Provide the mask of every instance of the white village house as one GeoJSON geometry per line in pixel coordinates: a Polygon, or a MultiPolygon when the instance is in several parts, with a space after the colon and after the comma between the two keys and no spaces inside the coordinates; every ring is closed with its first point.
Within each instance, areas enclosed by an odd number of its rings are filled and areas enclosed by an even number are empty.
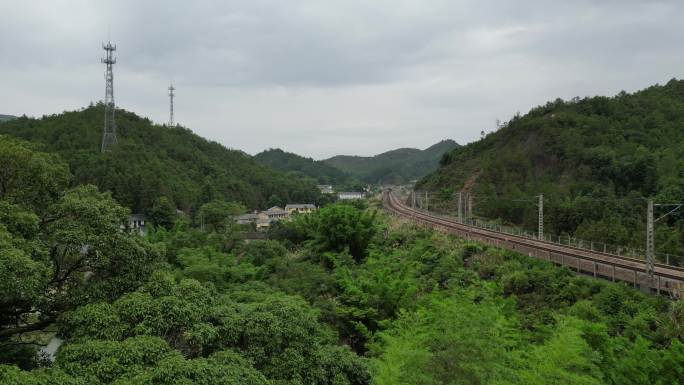
{"type": "Polygon", "coordinates": [[[296,213],[301,214],[307,214],[312,212],[316,210],[316,206],[313,204],[290,204],[286,205],[285,210],[290,214],[296,213]]]}
{"type": "Polygon", "coordinates": [[[326,194],[332,194],[334,193],[333,186],[331,185],[317,185],[321,193],[326,194]]]}
{"type": "Polygon", "coordinates": [[[121,224],[121,230],[126,231],[137,233],[141,235],[146,235],[146,217],[142,214],[130,214],[127,221],[123,224],[121,224]]]}
{"type": "Polygon", "coordinates": [[[341,200],[346,200],[363,199],[364,197],[364,193],[362,192],[339,192],[338,195],[338,199],[341,200]]]}
{"type": "Polygon", "coordinates": [[[237,224],[243,224],[241,225],[247,224],[254,223],[257,229],[267,228],[271,224],[268,215],[264,212],[258,212],[254,211],[256,212],[243,214],[236,217],[235,220],[237,224]]]}
{"type": "Polygon", "coordinates": [[[289,212],[286,210],[277,206],[273,206],[265,211],[264,212],[268,217],[270,221],[275,221],[289,218],[289,212]]]}
{"type": "Polygon", "coordinates": [[[315,210],[316,206],[312,204],[292,204],[286,206],[285,209],[275,206],[272,207],[264,211],[243,214],[236,217],[235,220],[237,224],[249,224],[254,223],[257,230],[268,228],[271,223],[282,220],[289,220],[292,213],[307,214],[315,210]]]}

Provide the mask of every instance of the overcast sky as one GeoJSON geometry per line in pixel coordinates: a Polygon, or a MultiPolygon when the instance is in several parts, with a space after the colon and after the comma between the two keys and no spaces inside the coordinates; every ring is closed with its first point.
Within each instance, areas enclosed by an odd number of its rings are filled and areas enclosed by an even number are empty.
{"type": "Polygon", "coordinates": [[[400,147],[426,147],[447,137],[464,144],[478,138],[480,131],[493,129],[496,119],[507,120],[518,111],[522,113],[551,99],[632,91],[684,75],[684,0],[595,0],[502,0],[498,1],[468,0],[253,0],[211,1],[0,0],[0,113],[35,116],[76,109],[104,98],[104,84],[101,42],[110,39],[118,46],[115,70],[115,98],[117,105],[158,122],[168,121],[168,82],[176,85],[175,120],[205,137],[252,154],[273,146],[319,159],[338,154],[369,155],[400,147]]]}

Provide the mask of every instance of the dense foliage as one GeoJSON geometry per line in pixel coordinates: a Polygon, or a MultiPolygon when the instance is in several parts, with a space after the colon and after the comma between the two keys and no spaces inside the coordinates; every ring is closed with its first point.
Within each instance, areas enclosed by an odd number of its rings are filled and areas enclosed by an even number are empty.
{"type": "Polygon", "coordinates": [[[232,384],[367,384],[369,377],[365,362],[349,349],[338,345],[335,331],[320,323],[317,311],[300,297],[284,294],[259,282],[264,275],[257,266],[237,260],[235,250],[249,252],[257,263],[266,258],[283,258],[284,248],[252,247],[240,242],[226,217],[242,209],[239,204],[213,201],[201,206],[200,213],[206,221],[204,231],[189,227],[183,217],[174,217],[169,232],[161,226],[146,239],[125,229],[127,210],[93,186],[68,187],[68,166],[56,156],[34,151],[25,143],[3,136],[0,140],[0,207],[0,307],[0,363],[17,365],[23,369],[41,368],[29,373],[12,366],[0,366],[0,384],[165,384],[169,383],[232,384]],[[49,327],[56,327],[58,335],[66,340],[54,362],[42,360],[36,353],[36,333],[49,327]]]}
{"type": "Polygon", "coordinates": [[[254,155],[254,160],[259,163],[278,170],[290,173],[297,176],[313,178],[317,184],[327,184],[337,186],[339,190],[353,190],[359,188],[360,181],[346,173],[322,161],[318,161],[278,149],[270,149],[254,155]]]}
{"type": "Polygon", "coordinates": [[[191,226],[185,217],[173,217],[168,228],[159,226],[144,237],[120,229],[126,210],[92,186],[68,187],[68,167],[56,156],[34,151],[25,143],[0,136],[0,279],[0,383],[13,385],[84,384],[243,384],[247,385],[488,384],[671,384],[684,383],[684,302],[648,296],[625,285],[592,279],[526,256],[462,240],[387,218],[362,202],[336,204],[273,227],[269,240],[245,242],[235,226],[219,219],[240,207],[238,202],[213,201],[200,208],[210,220],[203,227],[191,226]],[[37,358],[35,332],[46,329],[65,339],[54,361],[37,358]]]}
{"type": "Polygon", "coordinates": [[[159,126],[146,119],[122,110],[116,112],[118,144],[108,153],[100,154],[102,117],[104,113],[102,105],[96,105],[85,109],[36,119],[23,117],[0,124],[0,134],[6,134],[41,144],[43,149],[61,155],[67,162],[74,175],[73,184],[95,184],[103,191],[111,191],[114,199],[135,212],[146,212],[151,209],[155,200],[165,197],[175,206],[185,211],[194,210],[204,203],[217,199],[241,202],[251,208],[266,208],[269,198],[273,198],[286,202],[314,202],[319,194],[315,183],[274,171],[255,162],[247,155],[239,151],[227,149],[218,143],[208,141],[194,134],[186,128],[159,126]]]}
{"type": "MultiPolygon", "coordinates": [[[[621,93],[614,97],[575,98],[569,101],[557,100],[536,108],[523,116],[516,116],[502,128],[479,141],[455,150],[443,157],[440,169],[422,180],[417,187],[438,192],[449,201],[454,199],[453,192],[464,189],[473,192],[476,214],[492,219],[500,219],[532,229],[536,227],[536,210],[531,200],[542,192],[545,197],[545,226],[548,233],[573,235],[584,239],[640,247],[645,244],[646,198],[652,198],[661,203],[682,202],[684,195],[684,81],[673,80],[662,86],[654,86],[633,94],[621,93]]],[[[656,234],[658,251],[684,255],[684,216],[681,211],[659,222],[656,234]]],[[[666,208],[656,213],[665,215],[666,208]]]]}
{"type": "Polygon", "coordinates": [[[340,155],[322,161],[369,183],[388,184],[402,184],[422,177],[438,167],[438,163],[443,154],[459,147],[457,143],[451,140],[443,140],[424,150],[405,148],[394,150],[370,157],[340,155]]]}
{"type": "MultiPolygon", "coordinates": [[[[17,353],[26,349],[14,337],[30,331],[42,329],[55,322],[60,314],[95,299],[111,300],[142,283],[162,259],[159,250],[142,238],[129,236],[120,230],[128,211],[116,203],[109,194],[99,192],[96,187],[88,185],[67,189],[69,176],[67,166],[56,156],[33,151],[24,144],[8,137],[0,136],[0,350],[11,355],[15,350],[14,359],[20,361],[26,358],[17,353]]],[[[25,364],[29,366],[36,364],[30,358],[25,364]]]]}

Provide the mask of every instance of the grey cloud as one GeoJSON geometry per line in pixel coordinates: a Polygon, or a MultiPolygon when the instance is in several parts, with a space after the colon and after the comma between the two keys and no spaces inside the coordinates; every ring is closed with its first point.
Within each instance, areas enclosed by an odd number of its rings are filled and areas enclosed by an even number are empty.
{"type": "Polygon", "coordinates": [[[631,91],[683,75],[684,52],[677,48],[684,37],[683,2],[676,0],[578,0],[574,1],[378,0],[283,0],[109,1],[66,0],[39,2],[0,0],[0,113],[41,115],[80,107],[101,98],[103,87],[100,43],[110,36],[119,47],[114,79],[117,104],[158,121],[166,121],[166,86],[171,79],[178,85],[176,118],[203,136],[252,153],[273,146],[320,158],[340,153],[369,154],[395,147],[425,147],[448,136],[462,143],[478,138],[480,130],[492,127],[496,118],[506,120],[513,114],[555,98],[631,91]]]}

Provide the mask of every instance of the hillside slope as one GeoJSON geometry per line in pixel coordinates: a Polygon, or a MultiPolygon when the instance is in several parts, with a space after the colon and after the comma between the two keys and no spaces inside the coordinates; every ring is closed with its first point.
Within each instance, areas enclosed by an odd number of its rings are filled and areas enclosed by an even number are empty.
{"type": "Polygon", "coordinates": [[[328,164],[351,174],[369,183],[405,183],[414,179],[420,178],[436,168],[440,159],[444,153],[459,147],[457,143],[451,140],[443,140],[424,150],[412,148],[403,148],[386,152],[372,157],[350,156],[340,155],[322,161],[328,164]]]}
{"type": "Polygon", "coordinates": [[[0,114],[0,122],[4,121],[13,120],[11,119],[16,119],[16,117],[11,115],[0,114]]]}
{"type": "Polygon", "coordinates": [[[253,159],[259,163],[278,170],[315,179],[317,183],[322,184],[340,185],[353,183],[354,179],[348,174],[322,161],[318,161],[278,149],[268,149],[254,156],[253,159]]]}
{"type": "MultiPolygon", "coordinates": [[[[452,151],[442,160],[440,168],[419,182],[417,188],[442,192],[443,198],[460,189],[471,189],[475,198],[476,214],[524,225],[532,230],[537,225],[536,208],[529,201],[542,192],[545,196],[545,224],[549,233],[572,234],[581,238],[642,247],[645,241],[645,198],[652,197],[658,202],[679,202],[684,200],[684,81],[672,80],[664,86],[654,86],[633,94],[621,93],[614,97],[576,98],[570,101],[557,100],[531,110],[527,115],[514,117],[505,127],[481,140],[452,151]]],[[[684,254],[684,217],[675,214],[662,221],[656,230],[656,243],[659,250],[684,254]]]]}
{"type": "Polygon", "coordinates": [[[285,202],[311,202],[319,195],[313,182],[291,177],[259,164],[242,152],[228,149],[217,143],[203,139],[185,128],[160,126],[131,112],[116,110],[118,143],[111,152],[100,154],[102,117],[104,113],[102,104],[85,109],[36,119],[23,117],[0,124],[0,133],[14,136],[40,144],[45,151],[55,152],[68,162],[76,184],[94,183],[102,190],[110,190],[118,201],[136,211],[143,211],[151,206],[153,201],[160,196],[167,196],[178,207],[185,210],[196,208],[203,203],[215,199],[239,201],[251,208],[264,207],[272,195],[285,202]]]}

